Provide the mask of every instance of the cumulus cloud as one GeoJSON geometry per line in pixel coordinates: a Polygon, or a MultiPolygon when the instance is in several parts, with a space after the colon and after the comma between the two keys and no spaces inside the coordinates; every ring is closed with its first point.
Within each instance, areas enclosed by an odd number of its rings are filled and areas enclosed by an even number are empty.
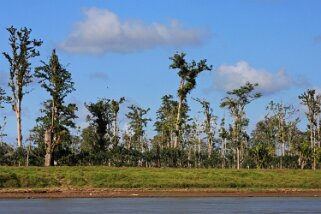
{"type": "Polygon", "coordinates": [[[280,70],[275,73],[269,72],[262,69],[256,69],[252,67],[245,61],[241,61],[234,65],[221,65],[216,72],[214,76],[214,85],[213,87],[217,90],[225,91],[232,90],[239,87],[243,85],[248,81],[252,83],[259,83],[258,90],[259,91],[265,94],[270,94],[278,92],[289,88],[295,85],[300,84],[285,72],[285,70],[280,70]]]}
{"type": "Polygon", "coordinates": [[[140,21],[128,20],[122,22],[116,14],[107,10],[96,8],[89,8],[91,9],[84,10],[85,20],[76,23],[72,31],[63,42],[59,46],[61,50],[72,53],[102,54],[111,52],[118,53],[129,53],[162,46],[181,47],[187,45],[200,45],[208,35],[207,31],[203,29],[190,28],[186,28],[177,21],[173,20],[167,25],[156,23],[148,25],[140,21]]]}
{"type": "Polygon", "coordinates": [[[89,74],[89,78],[92,79],[104,80],[108,80],[109,79],[108,75],[104,72],[93,72],[89,74]]]}

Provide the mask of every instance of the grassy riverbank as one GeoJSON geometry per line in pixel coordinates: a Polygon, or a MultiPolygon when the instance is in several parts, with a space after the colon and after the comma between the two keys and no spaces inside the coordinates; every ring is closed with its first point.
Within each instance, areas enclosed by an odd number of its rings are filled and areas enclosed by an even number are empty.
{"type": "Polygon", "coordinates": [[[145,189],[184,189],[188,188],[213,189],[255,189],[259,190],[276,189],[321,189],[321,170],[314,171],[310,170],[259,170],[207,169],[178,169],[166,168],[162,169],[150,168],[116,168],[99,166],[97,167],[53,167],[49,168],[39,167],[0,167],[0,188],[4,189],[41,188],[74,188],[78,189],[95,188],[117,188],[132,189],[136,188],[145,189]]]}

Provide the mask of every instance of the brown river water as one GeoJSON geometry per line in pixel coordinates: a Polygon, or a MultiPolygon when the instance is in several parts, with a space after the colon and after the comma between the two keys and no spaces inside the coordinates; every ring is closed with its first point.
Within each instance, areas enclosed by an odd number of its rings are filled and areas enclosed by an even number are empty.
{"type": "Polygon", "coordinates": [[[262,214],[266,213],[270,214],[275,213],[321,213],[321,198],[307,197],[230,197],[200,197],[198,198],[122,198],[88,199],[0,199],[0,214],[58,214],[66,213],[71,214],[89,214],[112,213],[174,213],[179,213],[183,214],[188,213],[249,213],[262,214]]]}

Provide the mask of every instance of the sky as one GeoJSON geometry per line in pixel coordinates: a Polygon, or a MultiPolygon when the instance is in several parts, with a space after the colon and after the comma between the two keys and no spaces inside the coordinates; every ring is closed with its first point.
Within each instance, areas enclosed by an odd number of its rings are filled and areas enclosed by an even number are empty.
{"type": "MultiPolygon", "coordinates": [[[[53,1],[33,0],[2,0],[0,10],[0,52],[10,52],[7,27],[13,26],[17,28],[26,27],[33,29],[30,37],[43,40],[43,45],[39,50],[41,55],[32,60],[32,68],[40,65],[40,60],[48,62],[52,50],[56,49],[61,62],[72,74],[76,90],[67,98],[68,102],[76,103],[79,107],[77,125],[83,128],[87,125],[86,118],[87,112],[83,103],[95,102],[99,98],[118,99],[123,96],[128,100],[121,108],[120,117],[120,125],[123,129],[128,122],[125,117],[129,105],[134,104],[150,110],[147,116],[153,119],[146,128],[149,136],[154,135],[153,126],[162,96],[169,94],[176,96],[179,83],[178,72],[169,68],[171,56],[177,52],[185,52],[188,61],[206,59],[209,65],[213,65],[213,70],[204,72],[199,75],[196,89],[189,95],[190,113],[191,117],[200,117],[201,106],[190,98],[204,98],[210,102],[215,114],[220,118],[229,113],[218,107],[222,98],[226,95],[226,91],[237,88],[247,81],[259,83],[258,91],[263,92],[263,97],[250,104],[246,109],[250,122],[249,131],[264,117],[267,104],[272,100],[293,105],[302,110],[300,114],[302,121],[300,128],[305,129],[304,110],[297,97],[310,87],[321,91],[321,1],[317,0],[156,0],[57,0],[53,1]]],[[[31,93],[25,96],[23,102],[22,123],[24,140],[28,137],[29,130],[36,125],[35,120],[40,114],[41,103],[48,98],[48,94],[35,82],[30,85],[31,93]]],[[[7,116],[5,131],[8,135],[5,139],[8,143],[16,144],[16,131],[15,116],[8,105],[0,113],[7,116]]],[[[0,55],[0,86],[11,92],[7,86],[9,69],[8,63],[4,57],[0,55]]]]}

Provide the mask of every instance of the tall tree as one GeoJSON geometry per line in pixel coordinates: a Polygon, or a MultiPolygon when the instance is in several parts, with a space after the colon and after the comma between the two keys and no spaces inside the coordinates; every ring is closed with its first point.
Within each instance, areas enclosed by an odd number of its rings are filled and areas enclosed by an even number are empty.
{"type": "Polygon", "coordinates": [[[134,105],[132,105],[128,107],[130,111],[126,116],[130,121],[129,122],[129,128],[133,133],[133,138],[132,140],[137,144],[135,145],[137,150],[141,150],[142,153],[145,150],[143,149],[144,145],[143,138],[145,133],[145,129],[149,120],[150,121],[152,120],[149,118],[145,118],[145,116],[148,112],[151,109],[144,109],[134,105]]]}
{"type": "Polygon", "coordinates": [[[36,50],[37,47],[41,46],[42,42],[41,40],[37,40],[35,39],[31,40],[29,36],[32,30],[25,27],[18,30],[12,26],[6,30],[10,33],[9,41],[12,51],[11,55],[8,53],[3,52],[3,54],[8,61],[10,67],[9,71],[10,77],[9,85],[11,89],[12,93],[12,108],[16,115],[17,125],[17,139],[18,147],[22,147],[21,116],[21,107],[23,98],[25,94],[29,92],[29,91],[25,89],[32,81],[32,72],[30,60],[35,57],[39,55],[39,51],[36,50]]]}
{"type": "Polygon", "coordinates": [[[89,144],[95,152],[106,151],[111,142],[113,117],[113,110],[111,102],[109,99],[100,99],[95,103],[84,104],[91,115],[87,115],[87,121],[90,121],[90,126],[85,130],[88,132],[95,132],[90,134],[94,138],[88,138],[88,141],[84,142],[85,144],[89,144]]]}
{"type": "Polygon", "coordinates": [[[270,160],[275,157],[276,153],[276,143],[278,134],[278,130],[277,126],[278,124],[275,118],[271,117],[265,116],[264,120],[259,121],[256,125],[255,129],[252,131],[252,135],[250,149],[250,154],[254,160],[257,168],[261,168],[269,166],[268,165],[270,160]]]}
{"type": "Polygon", "coordinates": [[[227,146],[227,140],[229,136],[228,130],[226,130],[225,125],[225,114],[224,112],[224,116],[221,120],[219,132],[219,136],[221,140],[221,153],[222,165],[221,163],[222,168],[225,168],[225,159],[226,159],[225,155],[227,146]]]}
{"type": "Polygon", "coordinates": [[[298,97],[301,101],[301,104],[305,105],[308,108],[308,112],[306,114],[307,118],[309,122],[310,140],[310,145],[312,153],[313,159],[312,169],[315,170],[316,168],[316,138],[317,126],[318,114],[319,116],[321,110],[320,108],[321,100],[321,96],[316,94],[316,91],[313,89],[309,89],[298,97]]]}
{"type": "Polygon", "coordinates": [[[279,142],[280,148],[280,168],[284,167],[283,166],[283,159],[285,155],[286,145],[286,143],[290,141],[289,140],[288,129],[290,128],[290,124],[295,123],[298,119],[297,117],[294,121],[290,121],[290,119],[294,116],[297,111],[294,107],[293,105],[286,105],[282,103],[276,103],[272,101],[268,104],[267,110],[269,111],[267,115],[266,116],[267,121],[274,121],[274,125],[276,126],[277,134],[275,141],[279,142]]]}
{"type": "Polygon", "coordinates": [[[125,100],[124,96],[123,98],[122,96],[119,100],[120,101],[115,101],[114,98],[111,102],[112,110],[113,110],[114,120],[114,128],[113,139],[115,147],[117,145],[119,140],[118,133],[118,129],[117,118],[119,110],[120,103],[121,105],[125,100]]]}
{"type": "Polygon", "coordinates": [[[169,68],[178,69],[178,75],[181,79],[178,91],[178,108],[176,121],[175,132],[175,141],[174,148],[178,148],[180,141],[180,135],[182,120],[181,116],[182,114],[182,108],[184,103],[188,104],[187,103],[187,96],[196,86],[196,79],[199,73],[207,70],[208,71],[212,70],[212,66],[207,65],[207,61],[205,59],[201,60],[197,63],[194,60],[189,63],[185,60],[186,53],[177,53],[172,57],[169,58],[173,61],[169,68]]]}
{"type": "Polygon", "coordinates": [[[255,93],[254,90],[258,84],[253,84],[247,81],[246,84],[237,89],[232,90],[227,92],[228,96],[223,99],[220,107],[224,108],[228,108],[233,119],[233,123],[232,140],[235,145],[236,149],[237,169],[240,169],[240,151],[242,147],[244,128],[248,126],[248,119],[246,118],[245,107],[257,98],[261,97],[261,93],[255,93]]]}
{"type": "Polygon", "coordinates": [[[41,86],[51,95],[51,99],[45,102],[43,111],[44,115],[37,120],[43,122],[45,129],[45,135],[44,139],[46,148],[45,162],[45,166],[51,166],[53,163],[53,152],[57,146],[61,143],[64,137],[69,134],[68,127],[75,128],[75,125],[73,121],[76,117],[75,112],[77,108],[75,104],[66,104],[65,99],[67,95],[74,91],[74,84],[71,77],[71,73],[63,67],[60,63],[57,55],[55,50],[53,50],[50,60],[48,64],[42,61],[43,66],[37,67],[35,72],[35,76],[40,79],[41,86]]]}
{"type": "Polygon", "coordinates": [[[173,100],[173,96],[171,95],[166,95],[162,97],[162,103],[161,107],[157,110],[156,114],[157,116],[156,121],[154,125],[160,140],[161,140],[161,146],[169,148],[174,146],[173,142],[173,136],[175,129],[175,125],[177,113],[177,108],[178,104],[177,101],[173,100]]]}
{"type": "MultiPolygon", "coordinates": [[[[186,140],[188,148],[188,164],[190,165],[192,153],[192,150],[194,150],[194,167],[201,167],[202,157],[201,153],[202,154],[201,150],[202,146],[202,140],[201,136],[203,127],[204,124],[201,122],[197,116],[196,115],[193,119],[192,123],[189,126],[185,127],[185,136],[186,134],[188,139],[186,140]]],[[[179,161],[182,162],[182,160],[179,161]]]]}
{"type": "Polygon", "coordinates": [[[210,103],[204,99],[203,100],[196,98],[197,99],[193,99],[198,102],[202,105],[205,118],[204,125],[204,131],[207,136],[207,147],[208,159],[212,158],[211,157],[213,146],[214,141],[215,129],[217,117],[214,115],[213,114],[213,110],[210,106],[210,103]]]}

